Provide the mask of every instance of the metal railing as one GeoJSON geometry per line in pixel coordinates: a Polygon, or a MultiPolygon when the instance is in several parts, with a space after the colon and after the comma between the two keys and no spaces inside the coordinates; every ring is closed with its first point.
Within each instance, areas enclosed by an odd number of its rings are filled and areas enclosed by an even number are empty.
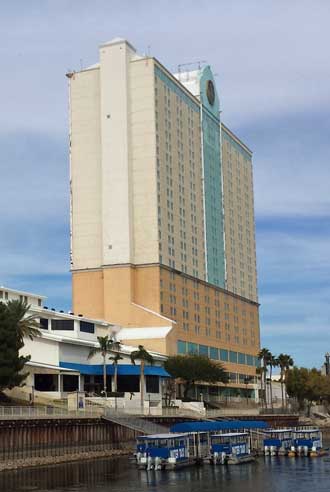
{"type": "Polygon", "coordinates": [[[19,407],[17,406],[13,407],[9,406],[0,406],[0,419],[4,420],[15,419],[28,419],[51,418],[68,418],[72,417],[81,418],[88,418],[88,417],[100,415],[100,411],[98,408],[88,407],[87,409],[74,411],[69,411],[68,409],[57,407],[51,406],[35,407],[23,406],[19,407]]]}
{"type": "Polygon", "coordinates": [[[150,421],[141,417],[135,417],[125,414],[117,412],[107,408],[104,412],[103,418],[141,433],[142,434],[157,434],[164,433],[168,432],[168,427],[150,421]]]}
{"type": "MultiPolygon", "coordinates": [[[[141,413],[140,409],[136,408],[117,409],[111,408],[104,405],[92,403],[87,401],[84,409],[71,411],[66,408],[48,405],[49,406],[0,406],[0,420],[9,419],[29,419],[52,418],[85,418],[92,417],[96,418],[101,416],[125,419],[130,422],[135,417],[142,419],[142,417],[151,416],[146,409],[147,415],[141,413]]],[[[238,415],[259,415],[259,408],[230,408],[224,407],[217,409],[208,409],[202,412],[191,409],[172,407],[165,407],[159,416],[166,417],[171,417],[206,418],[214,418],[223,416],[238,415]]],[[[261,413],[271,413],[269,410],[261,413]]],[[[282,413],[280,412],[274,411],[274,413],[282,413]]]]}
{"type": "Polygon", "coordinates": [[[205,414],[207,418],[226,416],[254,416],[259,415],[259,409],[254,407],[250,407],[252,408],[230,408],[212,409],[208,409],[205,414]]]}

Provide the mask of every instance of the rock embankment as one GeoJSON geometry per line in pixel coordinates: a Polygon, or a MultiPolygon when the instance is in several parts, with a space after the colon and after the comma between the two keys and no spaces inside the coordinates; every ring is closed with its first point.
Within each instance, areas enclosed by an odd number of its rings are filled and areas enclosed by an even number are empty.
{"type": "Polygon", "coordinates": [[[30,457],[30,458],[11,460],[0,462],[0,471],[20,469],[22,468],[37,467],[58,464],[77,461],[90,460],[100,458],[116,457],[131,454],[132,450],[128,448],[121,449],[114,449],[106,451],[94,451],[65,454],[61,456],[30,457]]]}

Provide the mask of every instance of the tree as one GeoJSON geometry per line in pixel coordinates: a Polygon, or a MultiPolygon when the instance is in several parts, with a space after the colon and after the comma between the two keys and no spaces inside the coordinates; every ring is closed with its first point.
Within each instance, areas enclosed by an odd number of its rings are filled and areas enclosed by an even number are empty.
{"type": "Polygon", "coordinates": [[[268,359],[268,363],[270,370],[270,377],[269,381],[270,387],[270,397],[271,407],[273,410],[273,395],[272,376],[272,369],[278,366],[278,362],[276,357],[271,353],[269,353],[268,359]]]}
{"type": "Polygon", "coordinates": [[[300,409],[304,409],[304,403],[306,396],[306,388],[308,377],[308,369],[303,368],[293,367],[289,372],[287,376],[286,385],[286,391],[290,397],[296,398],[300,409]]]}
{"type": "Polygon", "coordinates": [[[290,397],[296,398],[300,410],[304,409],[307,402],[308,413],[313,402],[317,402],[330,399],[330,392],[329,379],[327,376],[323,376],[320,371],[314,368],[312,369],[293,367],[293,369],[289,370],[287,375],[286,386],[287,392],[290,397]]]}
{"type": "Polygon", "coordinates": [[[123,359],[123,357],[119,354],[120,346],[121,346],[120,342],[114,342],[113,344],[112,351],[115,352],[114,355],[109,357],[110,358],[108,359],[113,361],[114,369],[114,392],[117,392],[118,380],[118,361],[123,359]]]}
{"type": "Polygon", "coordinates": [[[136,365],[135,364],[136,360],[141,360],[140,367],[140,386],[141,406],[141,413],[144,414],[144,394],[145,378],[144,371],[146,362],[152,365],[154,360],[151,354],[145,349],[143,345],[139,345],[137,350],[131,352],[130,356],[132,364],[136,365]]]}
{"type": "Polygon", "coordinates": [[[263,389],[263,395],[265,407],[267,408],[267,368],[271,354],[268,348],[262,348],[258,354],[258,358],[261,362],[261,385],[263,389]]]}
{"type": "Polygon", "coordinates": [[[10,300],[7,304],[7,314],[10,319],[14,327],[15,325],[15,330],[20,341],[24,344],[24,338],[30,338],[31,341],[36,337],[41,336],[40,325],[36,318],[40,317],[36,314],[32,315],[27,315],[30,309],[30,305],[23,301],[19,300],[10,300]]]}
{"type": "Polygon", "coordinates": [[[228,376],[224,368],[221,364],[214,361],[205,356],[194,354],[187,355],[181,355],[169,356],[165,363],[165,368],[173,378],[182,380],[184,387],[184,398],[187,398],[188,391],[194,387],[196,382],[201,382],[216,383],[220,382],[226,384],[228,381],[228,376]]]}
{"type": "Polygon", "coordinates": [[[290,355],[281,353],[278,357],[277,359],[278,365],[280,368],[280,377],[281,389],[282,407],[287,406],[287,402],[286,393],[286,391],[284,396],[284,394],[285,382],[288,370],[293,366],[293,360],[291,356],[290,355]]]}
{"type": "Polygon", "coordinates": [[[33,340],[33,336],[39,335],[38,324],[34,318],[26,315],[29,308],[27,304],[20,301],[9,301],[7,304],[0,302],[0,390],[11,389],[17,386],[21,386],[28,375],[28,372],[23,372],[25,364],[30,360],[30,356],[20,356],[19,351],[24,347],[24,337],[27,336],[33,340]]]}
{"type": "Polygon", "coordinates": [[[97,338],[99,345],[91,348],[88,355],[88,360],[97,354],[101,354],[103,361],[103,387],[105,398],[107,395],[107,367],[106,358],[108,354],[111,354],[118,343],[106,335],[105,337],[99,336],[97,338]]]}

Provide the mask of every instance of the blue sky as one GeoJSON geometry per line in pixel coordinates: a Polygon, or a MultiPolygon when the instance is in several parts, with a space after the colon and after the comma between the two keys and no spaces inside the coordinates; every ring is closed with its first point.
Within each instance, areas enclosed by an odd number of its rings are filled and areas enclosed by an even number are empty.
{"type": "Polygon", "coordinates": [[[221,98],[223,121],[254,150],[255,197],[262,343],[276,353],[283,351],[292,354],[299,365],[321,365],[324,352],[330,350],[329,318],[330,274],[330,168],[329,164],[330,106],[328,47],[330,43],[330,3],[323,0],[303,1],[237,0],[179,1],[81,1],[13,0],[0,5],[0,55],[1,63],[0,92],[0,284],[44,294],[49,297],[48,306],[69,309],[71,300],[69,265],[68,110],[66,72],[97,62],[98,45],[117,36],[127,37],[140,52],[149,52],[174,72],[180,64],[204,59],[213,66],[221,98]]]}

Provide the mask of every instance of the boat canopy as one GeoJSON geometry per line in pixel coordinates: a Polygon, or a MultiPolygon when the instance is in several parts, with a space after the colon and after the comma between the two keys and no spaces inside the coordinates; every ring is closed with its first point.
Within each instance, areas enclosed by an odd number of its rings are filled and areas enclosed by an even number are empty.
{"type": "Polygon", "coordinates": [[[278,434],[291,432],[294,430],[291,428],[285,428],[281,429],[268,429],[264,431],[267,433],[278,434]]]}
{"type": "Polygon", "coordinates": [[[264,421],[254,421],[232,420],[226,421],[191,421],[180,423],[174,425],[170,428],[170,432],[206,432],[226,430],[231,430],[264,429],[268,427],[268,424],[264,421]]]}
{"type": "Polygon", "coordinates": [[[233,433],[227,433],[213,434],[212,437],[226,437],[230,438],[231,437],[245,437],[250,435],[246,432],[235,432],[233,433]]]}
{"type": "Polygon", "coordinates": [[[140,436],[136,439],[141,440],[161,440],[172,439],[176,439],[184,437],[187,437],[187,434],[181,433],[163,433],[165,434],[160,434],[146,435],[140,436]]]}
{"type": "Polygon", "coordinates": [[[297,429],[293,431],[295,434],[304,433],[304,434],[311,433],[315,433],[320,432],[320,429],[316,428],[312,429],[297,429]]]}

